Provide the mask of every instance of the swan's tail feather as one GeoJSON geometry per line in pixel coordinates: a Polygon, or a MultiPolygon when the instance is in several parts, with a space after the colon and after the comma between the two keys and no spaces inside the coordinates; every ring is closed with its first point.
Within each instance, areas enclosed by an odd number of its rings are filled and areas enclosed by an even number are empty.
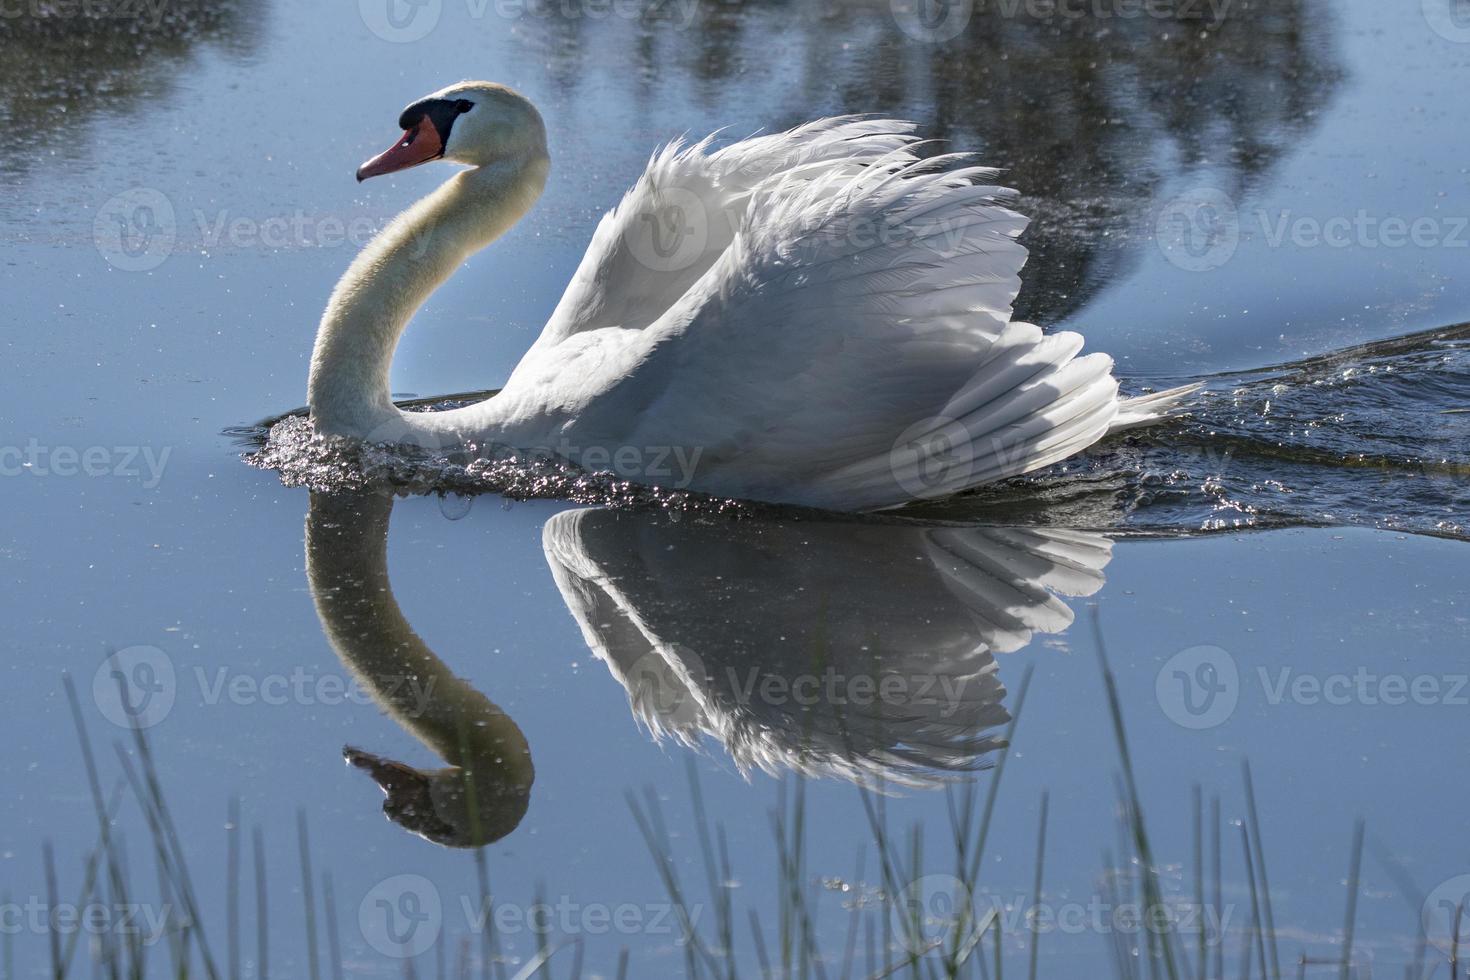
{"type": "Polygon", "coordinates": [[[1083,338],[1069,331],[1044,337],[1034,325],[1012,322],[986,353],[984,362],[938,416],[905,432],[888,452],[845,467],[820,480],[812,504],[847,508],[878,509],[900,506],[913,500],[943,497],[1049,466],[1085,449],[1113,432],[1158,422],[1179,414],[1187,398],[1201,386],[1189,385],[1135,398],[1120,399],[1111,357],[1098,353],[1077,357],[1083,338]]]}
{"type": "Polygon", "coordinates": [[[865,509],[896,507],[913,500],[942,497],[1047,466],[1088,447],[1106,434],[1120,407],[1112,359],[1100,353],[1077,357],[1083,338],[1069,331],[1044,337],[1035,325],[1011,321],[985,353],[979,367],[937,415],[904,431],[887,451],[839,469],[818,480],[816,505],[865,509]]]}
{"type": "Polygon", "coordinates": [[[1187,409],[1186,398],[1204,388],[1203,383],[1193,383],[1142,396],[1125,399],[1120,403],[1118,413],[1108,430],[1109,434],[1136,427],[1151,425],[1182,414],[1187,409]]]}

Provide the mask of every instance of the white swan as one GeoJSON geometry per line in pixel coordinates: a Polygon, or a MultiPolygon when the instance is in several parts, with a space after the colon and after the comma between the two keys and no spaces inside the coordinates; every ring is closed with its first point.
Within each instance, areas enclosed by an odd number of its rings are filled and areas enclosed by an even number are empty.
{"type": "Polygon", "coordinates": [[[452,411],[404,413],[390,401],[389,368],[395,346],[411,314],[463,261],[522,218],[541,193],[550,170],[544,124],[531,102],[503,85],[464,81],[413,103],[401,114],[402,140],[358,169],[359,180],[441,158],[469,166],[396,218],[356,258],[332,294],[321,322],[311,363],[308,405],[318,432],[366,440],[474,450],[496,446],[554,454],[586,469],[608,469],[641,482],[737,497],[847,510],[876,509],[955,492],[1054,463],[1123,428],[1166,416],[1192,388],[1122,399],[1106,354],[1077,355],[1083,339],[1009,319],[1027,250],[1015,240],[1027,220],[998,202],[1014,192],[985,183],[995,172],[975,166],[951,169],[955,156],[920,161],[910,123],[857,117],[830,118],[711,151],[709,141],[661,149],[617,208],[603,218],[570,285],[538,339],[494,398],[452,411]]]}

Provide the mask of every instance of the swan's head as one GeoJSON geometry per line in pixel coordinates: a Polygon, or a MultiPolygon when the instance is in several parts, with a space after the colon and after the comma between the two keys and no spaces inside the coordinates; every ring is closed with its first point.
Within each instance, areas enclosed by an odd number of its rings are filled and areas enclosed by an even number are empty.
{"type": "Polygon", "coordinates": [[[344,749],[344,760],[372,776],[386,796],[382,809],[391,820],[413,833],[439,845],[453,847],[478,847],[503,838],[518,826],[529,807],[530,783],[506,777],[488,762],[479,772],[453,767],[436,770],[422,770],[349,746],[344,749]]]}
{"type": "Polygon", "coordinates": [[[390,173],[439,159],[475,166],[483,166],[506,160],[531,160],[546,156],[546,132],[540,114],[528,99],[508,87],[494,83],[466,81],[452,85],[412,103],[401,112],[398,124],[405,132],[392,147],[358,167],[357,180],[390,173]]]}

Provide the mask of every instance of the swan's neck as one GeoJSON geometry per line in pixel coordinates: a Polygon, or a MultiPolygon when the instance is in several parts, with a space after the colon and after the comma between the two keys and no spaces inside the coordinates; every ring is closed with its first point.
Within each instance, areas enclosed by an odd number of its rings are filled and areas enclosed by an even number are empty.
{"type": "Polygon", "coordinates": [[[504,233],[531,208],[544,187],[550,162],[543,153],[532,157],[504,160],[459,173],[397,217],[362,250],[334,289],[320,323],[311,363],[307,401],[318,432],[394,442],[402,436],[403,415],[390,402],[389,374],[393,353],[412,314],[468,257],[504,233]]]}
{"type": "Polygon", "coordinates": [[[312,495],[306,530],[306,563],[309,586],[326,636],[341,659],[387,714],[451,765],[476,769],[480,776],[507,784],[530,786],[534,776],[528,744],[517,724],[497,705],[451,671],[409,625],[395,599],[388,576],[387,535],[392,497],[312,495]]]}

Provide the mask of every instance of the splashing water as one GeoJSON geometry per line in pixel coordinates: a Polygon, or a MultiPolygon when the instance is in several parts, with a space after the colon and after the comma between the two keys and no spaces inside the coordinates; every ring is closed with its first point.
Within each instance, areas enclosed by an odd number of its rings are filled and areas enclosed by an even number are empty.
{"type": "Polygon", "coordinates": [[[1110,439],[1061,464],[957,498],[913,508],[913,513],[939,519],[1016,520],[1114,528],[1152,533],[1291,526],[1362,525],[1462,538],[1470,531],[1470,324],[1340,351],[1287,365],[1202,379],[1208,385],[1188,418],[1110,439]]]}
{"type": "MultiPolygon", "coordinates": [[[[1088,527],[1149,534],[1292,526],[1361,525],[1461,538],[1470,537],[1470,323],[1359,347],[1272,368],[1200,379],[1160,379],[1156,388],[1202,379],[1207,384],[1188,418],[1126,433],[1062,463],[953,498],[908,506],[903,517],[972,523],[1028,523],[1088,527]]],[[[432,451],[319,437],[301,411],[233,432],[252,448],[244,457],[251,465],[276,470],[287,485],[328,491],[377,487],[399,493],[498,494],[511,499],[558,498],[583,504],[731,514],[766,508],[689,492],[641,486],[609,473],[589,473],[559,459],[500,451],[432,451]]],[[[490,396],[485,392],[405,403],[404,407],[439,411],[490,396]]]]}
{"type": "MultiPolygon", "coordinates": [[[[408,446],[364,443],[349,439],[319,436],[302,409],[254,426],[229,431],[252,449],[242,457],[253,466],[277,471],[285,485],[326,492],[378,489],[404,495],[438,493],[443,497],[446,516],[458,520],[469,508],[451,499],[494,493],[510,500],[561,499],[588,505],[713,513],[742,510],[749,504],[690,492],[640,485],[608,472],[587,472],[559,458],[525,454],[503,447],[434,450],[408,446]]],[[[493,391],[399,404],[404,407],[444,410],[483,399],[493,391]]]]}

